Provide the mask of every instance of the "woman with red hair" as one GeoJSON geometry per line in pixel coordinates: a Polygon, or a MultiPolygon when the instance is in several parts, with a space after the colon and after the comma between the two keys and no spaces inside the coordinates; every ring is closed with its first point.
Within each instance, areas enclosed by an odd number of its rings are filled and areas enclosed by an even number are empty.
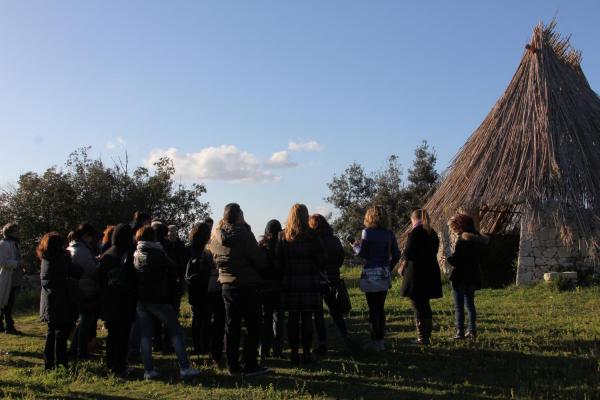
{"type": "Polygon", "coordinates": [[[481,288],[481,263],[484,247],[489,241],[489,237],[481,235],[476,229],[473,218],[465,214],[458,214],[450,220],[448,224],[451,229],[458,237],[453,254],[446,260],[453,267],[450,276],[452,284],[456,321],[456,334],[454,338],[458,340],[468,338],[472,340],[476,339],[476,310],[474,302],[475,291],[481,288]],[[465,336],[464,321],[464,307],[466,303],[469,316],[468,332],[465,336]]]}

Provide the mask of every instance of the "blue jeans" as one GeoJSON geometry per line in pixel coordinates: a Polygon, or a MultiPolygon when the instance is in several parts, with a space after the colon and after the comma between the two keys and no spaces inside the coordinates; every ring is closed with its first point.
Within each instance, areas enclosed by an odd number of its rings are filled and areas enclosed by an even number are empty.
{"type": "Polygon", "coordinates": [[[152,349],[152,338],[154,334],[154,317],[166,326],[172,341],[173,347],[177,356],[181,369],[189,368],[189,362],[186,350],[182,327],[180,325],[178,321],[176,312],[171,304],[156,304],[138,303],[137,310],[137,316],[141,333],[140,349],[145,370],[149,371],[153,370],[152,349]]]}
{"type": "Polygon", "coordinates": [[[455,307],[456,329],[460,332],[464,332],[464,319],[465,321],[464,309],[465,303],[469,314],[468,329],[471,332],[476,332],[476,311],[474,301],[475,291],[475,287],[471,285],[459,284],[452,283],[453,291],[453,295],[455,307]]]}

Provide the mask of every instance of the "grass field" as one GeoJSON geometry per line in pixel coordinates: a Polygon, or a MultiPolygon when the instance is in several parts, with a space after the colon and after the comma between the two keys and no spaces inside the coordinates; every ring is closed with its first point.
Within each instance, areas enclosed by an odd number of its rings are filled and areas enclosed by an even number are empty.
{"type": "MultiPolygon", "coordinates": [[[[71,362],[70,369],[46,373],[43,369],[42,351],[45,326],[38,322],[35,294],[20,296],[17,325],[26,335],[19,337],[0,334],[0,398],[145,399],[189,398],[250,399],[427,399],[450,398],[463,399],[552,398],[600,399],[600,287],[582,288],[567,292],[555,292],[542,285],[530,288],[513,288],[479,291],[477,297],[480,337],[476,343],[450,341],[453,331],[453,308],[448,287],[443,299],[433,301],[435,327],[432,346],[423,348],[409,346],[415,334],[409,304],[398,295],[397,282],[387,300],[389,351],[384,354],[344,353],[330,320],[330,355],[307,368],[290,368],[286,360],[270,360],[265,363],[274,370],[272,374],[251,379],[228,377],[225,372],[210,366],[206,358],[193,357],[193,362],[203,372],[200,378],[190,382],[182,382],[178,377],[175,357],[155,355],[158,367],[163,373],[162,381],[148,382],[141,381],[142,369],[139,364],[133,378],[126,381],[108,375],[100,358],[80,363],[71,362]]],[[[354,308],[349,318],[350,329],[358,341],[368,337],[367,309],[364,297],[357,288],[357,270],[345,270],[344,274],[350,287],[354,308]]],[[[182,321],[189,330],[189,309],[185,307],[182,321]]]]}

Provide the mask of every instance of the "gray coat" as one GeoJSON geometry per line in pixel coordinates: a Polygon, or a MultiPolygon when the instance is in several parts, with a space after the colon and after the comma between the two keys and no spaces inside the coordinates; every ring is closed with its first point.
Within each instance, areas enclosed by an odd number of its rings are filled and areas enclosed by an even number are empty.
{"type": "Polygon", "coordinates": [[[20,286],[22,272],[20,269],[20,254],[17,243],[11,239],[0,240],[0,308],[4,307],[8,302],[9,295],[12,287],[20,286]]]}

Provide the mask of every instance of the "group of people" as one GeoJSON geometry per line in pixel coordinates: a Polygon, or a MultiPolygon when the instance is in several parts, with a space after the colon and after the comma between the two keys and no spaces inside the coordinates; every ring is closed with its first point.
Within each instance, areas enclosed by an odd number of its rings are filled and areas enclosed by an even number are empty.
{"type": "MultiPolygon", "coordinates": [[[[56,232],[46,233],[40,240],[36,253],[41,262],[40,273],[41,285],[40,318],[48,327],[44,352],[45,367],[67,366],[69,356],[86,359],[95,337],[98,319],[102,319],[108,332],[106,342],[106,363],[110,371],[125,378],[129,374],[128,357],[141,355],[145,380],[158,377],[152,358],[153,350],[175,351],[182,379],[196,376],[200,373],[190,365],[183,330],[179,322],[180,305],[185,291],[191,307],[193,353],[208,354],[215,365],[221,365],[223,352],[229,373],[250,376],[269,372],[258,361],[272,357],[282,357],[286,330],[292,365],[313,363],[312,353],[326,354],[328,350],[323,304],[327,305],[330,316],[346,346],[351,349],[358,345],[350,337],[336,288],[345,288],[339,272],[346,253],[341,241],[334,233],[326,218],[319,214],[310,215],[305,204],[295,204],[290,211],[284,228],[278,220],[269,221],[261,238],[257,241],[238,204],[232,203],[225,207],[222,219],[214,227],[211,218],[194,225],[185,244],[178,238],[176,226],[168,226],[144,213],[136,212],[132,223],[106,227],[103,236],[88,223],[82,223],[66,237],[56,232]],[[313,345],[313,326],[317,333],[317,347],[313,345]],[[239,356],[243,332],[243,350],[239,356]]],[[[385,301],[401,254],[396,236],[389,228],[388,215],[382,206],[373,206],[366,211],[361,238],[345,238],[355,255],[365,260],[360,277],[360,288],[366,295],[372,339],[362,347],[371,351],[384,351],[386,328],[385,301]]],[[[404,261],[397,271],[403,276],[401,295],[410,298],[413,307],[419,345],[429,345],[432,327],[430,299],[442,297],[441,273],[438,261],[439,237],[430,224],[427,210],[421,209],[411,213],[412,228],[406,241],[404,261]]],[[[459,213],[448,224],[458,237],[453,254],[445,260],[451,265],[451,279],[456,310],[456,339],[476,338],[476,313],[473,294],[481,285],[480,266],[483,247],[489,238],[477,232],[473,218],[459,213]],[[469,313],[468,330],[464,326],[464,303],[469,313]]],[[[0,306],[4,332],[18,334],[11,317],[20,270],[19,233],[18,224],[5,225],[0,243],[0,306]]]]}

